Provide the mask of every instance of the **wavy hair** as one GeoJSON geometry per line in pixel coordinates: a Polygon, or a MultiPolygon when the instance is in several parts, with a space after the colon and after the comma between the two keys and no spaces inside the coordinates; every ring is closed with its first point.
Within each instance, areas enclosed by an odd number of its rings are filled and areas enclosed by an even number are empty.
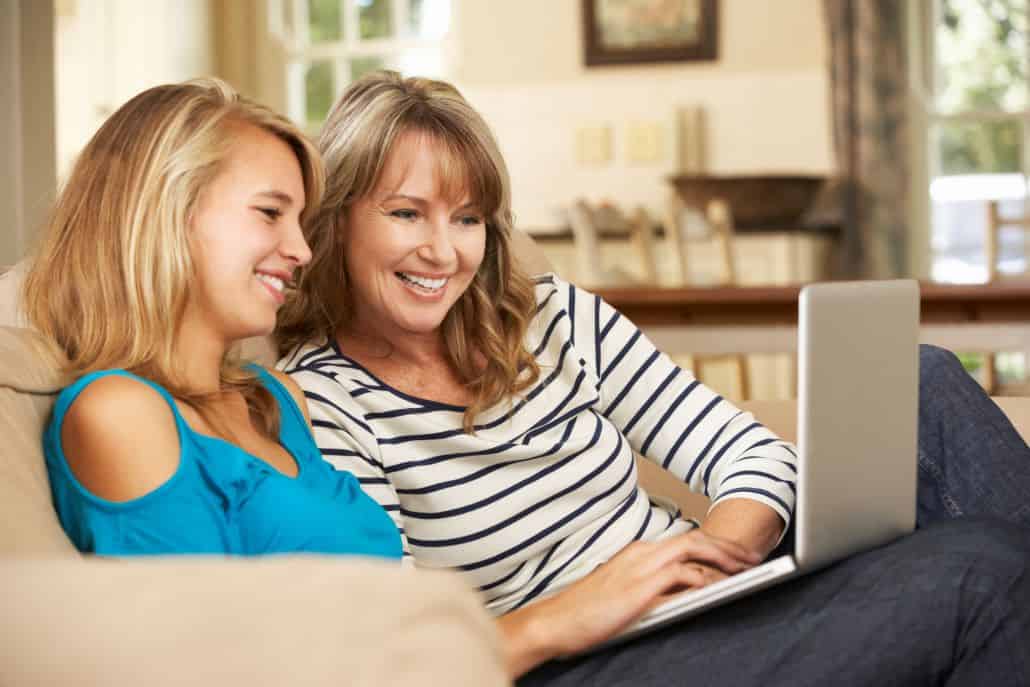
{"type": "MultiPolygon", "coordinates": [[[[301,166],[308,210],[318,206],[324,187],[324,172],[317,150],[292,123],[265,107],[241,97],[226,83],[213,79],[201,79],[179,84],[157,86],[138,94],[111,115],[81,152],[56,202],[23,287],[22,300],[28,321],[56,346],[62,370],[71,380],[94,370],[122,368],[157,382],[200,413],[216,430],[233,437],[212,409],[220,393],[193,389],[183,378],[175,362],[175,337],[183,317],[195,269],[190,249],[188,227],[200,194],[218,173],[242,127],[251,125],[280,138],[293,150],[301,166]]],[[[220,390],[241,392],[260,429],[274,438],[280,421],[275,400],[231,352],[222,359],[220,390]]]]}
{"type": "Polygon", "coordinates": [[[316,142],[328,170],[324,201],[303,228],[312,252],[312,261],[301,270],[296,293],[279,312],[276,335],[280,356],[305,342],[324,337],[332,340],[353,313],[341,238],[350,206],[376,189],[393,146],[406,133],[417,133],[431,140],[440,152],[440,176],[450,191],[467,190],[485,215],[486,231],[484,260],[469,286],[444,319],[442,332],[449,361],[463,382],[473,393],[473,401],[466,409],[463,421],[465,432],[472,432],[477,413],[529,387],[539,376],[539,366],[524,346],[524,338],[536,307],[533,281],[515,264],[511,249],[512,219],[509,176],[500,150],[487,124],[450,83],[421,78],[403,78],[395,72],[383,71],[369,74],[351,84],[335,104],[316,142]]]}

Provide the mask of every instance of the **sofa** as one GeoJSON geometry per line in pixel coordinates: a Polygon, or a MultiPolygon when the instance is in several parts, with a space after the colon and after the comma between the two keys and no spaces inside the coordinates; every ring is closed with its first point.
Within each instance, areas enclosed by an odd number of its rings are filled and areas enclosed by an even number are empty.
{"type": "MultiPolygon", "coordinates": [[[[189,684],[249,687],[288,685],[382,687],[437,685],[477,687],[509,684],[496,628],[476,593],[452,573],[415,570],[368,559],[313,556],[278,556],[247,560],[224,557],[182,557],[118,560],[79,555],[63,532],[53,510],[41,445],[41,434],[60,384],[56,371],[39,354],[40,336],[27,329],[0,325],[0,676],[0,686],[156,686],[189,684]]],[[[11,306],[19,274],[0,276],[0,324],[20,323],[11,306]]]]}
{"type": "MultiPolygon", "coordinates": [[[[248,560],[214,557],[114,560],[79,555],[64,534],[52,508],[39,438],[61,381],[38,353],[39,336],[19,324],[11,307],[17,274],[0,279],[0,379],[0,601],[0,685],[130,685],[217,684],[221,687],[276,685],[507,685],[498,634],[475,594],[451,573],[416,571],[368,560],[301,556],[280,556],[248,560]]],[[[651,463],[641,463],[641,478],[650,492],[676,502],[687,512],[700,516],[707,505],[651,463]]],[[[793,401],[745,403],[760,420],[786,438],[794,437],[795,409],[793,401]]],[[[1025,437],[1030,433],[1030,398],[998,399],[1025,437]]],[[[518,249],[528,265],[542,266],[531,243],[518,249]]],[[[269,355],[264,341],[249,342],[249,353],[260,358],[269,355]]]]}

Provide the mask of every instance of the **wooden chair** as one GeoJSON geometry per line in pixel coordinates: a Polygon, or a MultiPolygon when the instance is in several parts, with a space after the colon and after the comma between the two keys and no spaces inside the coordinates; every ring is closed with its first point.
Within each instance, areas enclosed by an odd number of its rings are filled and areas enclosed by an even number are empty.
{"type": "MultiPolygon", "coordinates": [[[[721,199],[712,199],[704,210],[704,216],[711,233],[710,237],[715,243],[718,255],[715,282],[721,286],[736,286],[738,282],[734,256],[734,224],[731,210],[727,202],[721,199]]],[[[689,243],[693,240],[688,234],[683,218],[686,208],[676,191],[671,191],[667,202],[665,228],[679,268],[681,282],[688,285],[691,280],[689,243]]],[[[748,401],[751,397],[751,387],[746,355],[739,354],[728,357],[734,366],[740,390],[741,400],[748,401]]],[[[727,356],[696,356],[694,360],[699,379],[706,363],[726,360],[727,356]]]]}
{"type": "MultiPolygon", "coordinates": [[[[1014,217],[1003,217],[1000,211],[1000,201],[990,199],[987,203],[987,214],[985,226],[985,258],[987,273],[987,283],[996,283],[1007,279],[1020,278],[1025,279],[1029,278],[1026,272],[1014,275],[1000,272],[998,268],[1000,255],[1000,236],[1002,228],[1011,227],[1018,228],[1026,232],[1030,229],[1030,214],[1025,213],[1014,217]]],[[[997,375],[996,353],[987,353],[984,357],[984,363],[982,383],[988,393],[994,394],[1000,392],[997,375]]],[[[1026,389],[1024,384],[1017,392],[1025,393],[1026,389]]],[[[1024,255],[1029,262],[1030,256],[1024,248],[1024,255]]],[[[1030,358],[1030,352],[1023,353],[1030,358]]]]}
{"type": "Polygon", "coordinates": [[[600,231],[598,225],[599,210],[583,199],[577,199],[570,207],[568,213],[576,254],[578,282],[585,286],[606,286],[626,284],[657,283],[657,271],[653,249],[653,222],[646,211],[639,206],[628,219],[618,208],[608,209],[616,227],[628,231],[633,251],[629,258],[639,261],[642,276],[638,277],[632,270],[627,270],[624,265],[605,266],[600,245],[600,231]]]}
{"type": "MultiPolygon", "coordinates": [[[[715,283],[719,285],[732,286],[737,284],[737,275],[733,256],[734,228],[732,213],[727,203],[720,199],[713,199],[703,211],[710,233],[702,238],[714,240],[718,256],[715,283]]],[[[687,208],[677,193],[673,190],[667,199],[665,225],[671,249],[676,257],[675,261],[679,271],[679,281],[685,285],[692,282],[689,243],[695,239],[688,231],[684,219],[687,208]]]]}

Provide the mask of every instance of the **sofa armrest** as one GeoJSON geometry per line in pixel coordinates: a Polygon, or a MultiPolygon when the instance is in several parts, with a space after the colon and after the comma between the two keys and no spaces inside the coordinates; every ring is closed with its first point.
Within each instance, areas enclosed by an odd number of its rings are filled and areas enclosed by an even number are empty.
{"type": "Polygon", "coordinates": [[[89,559],[34,560],[5,558],[0,564],[0,684],[93,685],[150,685],[215,684],[225,687],[256,687],[287,684],[376,686],[441,685],[509,685],[494,625],[474,593],[450,573],[416,571],[367,560],[285,556],[251,560],[198,558],[114,560],[89,559]]]}

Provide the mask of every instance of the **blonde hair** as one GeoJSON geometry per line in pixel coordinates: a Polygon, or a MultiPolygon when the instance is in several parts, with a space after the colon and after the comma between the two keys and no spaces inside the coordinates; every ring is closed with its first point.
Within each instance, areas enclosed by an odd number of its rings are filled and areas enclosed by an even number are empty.
{"type": "MultiPolygon", "coordinates": [[[[194,408],[217,429],[230,434],[211,412],[218,393],[191,389],[174,364],[175,336],[185,311],[194,265],[189,247],[188,226],[202,190],[214,179],[230,152],[241,127],[256,126],[285,142],[297,156],[302,172],[308,209],[318,206],[324,187],[324,172],[316,149],[290,122],[265,107],[241,97],[226,83],[213,79],[202,79],[179,84],[157,86],[138,94],[109,117],[80,154],[58,198],[23,289],[23,303],[28,321],[63,352],[62,371],[71,379],[96,370],[123,368],[152,380],[194,408]]],[[[279,420],[274,399],[235,356],[226,354],[221,367],[221,391],[240,391],[263,432],[275,437],[279,420]]]]}
{"type": "Polygon", "coordinates": [[[524,336],[536,309],[533,281],[517,267],[511,252],[512,215],[508,172],[495,140],[484,120],[449,83],[421,78],[404,78],[392,71],[371,73],[351,84],[333,108],[316,142],[327,167],[327,187],[322,205],[303,227],[314,257],[302,270],[295,295],[279,312],[276,334],[280,355],[309,340],[324,337],[332,339],[352,314],[341,236],[349,207],[376,189],[389,154],[403,134],[413,133],[428,137],[440,150],[439,170],[449,196],[467,190],[485,216],[486,240],[484,259],[469,287],[448,313],[441,327],[449,360],[461,380],[473,391],[473,401],[464,412],[464,430],[471,433],[477,413],[531,385],[539,376],[539,366],[524,347],[524,336]]]}

